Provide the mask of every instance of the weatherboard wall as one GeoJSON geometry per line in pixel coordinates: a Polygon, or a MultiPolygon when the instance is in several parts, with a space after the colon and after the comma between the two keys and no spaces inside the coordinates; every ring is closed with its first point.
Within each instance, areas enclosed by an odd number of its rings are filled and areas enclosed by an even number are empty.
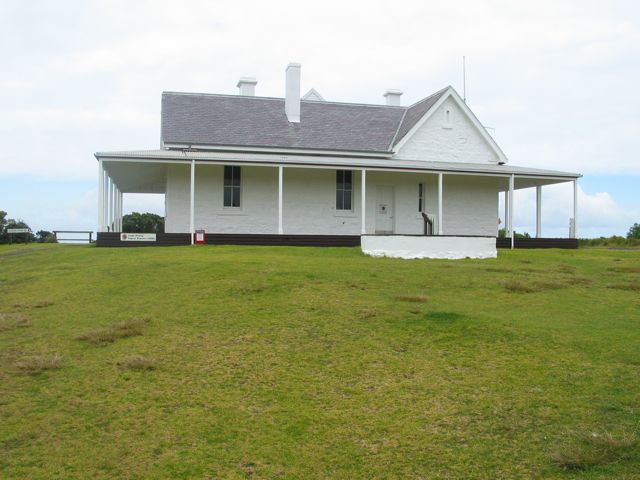
{"type": "MultiPolygon", "coordinates": [[[[195,179],[195,228],[201,228],[208,232],[242,234],[278,234],[278,170],[272,167],[242,167],[241,209],[223,208],[223,165],[197,165],[195,179]]],[[[317,169],[285,168],[283,195],[283,233],[310,235],[359,235],[361,231],[361,172],[353,171],[353,211],[338,211],[335,207],[335,170],[317,169]]],[[[444,235],[497,235],[498,191],[497,179],[445,174],[443,190],[444,235]]],[[[376,190],[379,185],[392,186],[394,193],[394,232],[402,234],[423,234],[424,222],[418,208],[418,183],[425,183],[425,212],[437,214],[437,175],[427,174],[369,171],[367,175],[367,209],[366,229],[368,233],[376,233],[376,190]]],[[[190,165],[170,165],[167,171],[166,194],[166,233],[189,232],[190,165]]]]}

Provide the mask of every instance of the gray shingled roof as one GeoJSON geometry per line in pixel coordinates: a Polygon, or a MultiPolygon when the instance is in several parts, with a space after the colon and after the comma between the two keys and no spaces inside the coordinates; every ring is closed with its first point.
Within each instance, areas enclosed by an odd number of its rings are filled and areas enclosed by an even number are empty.
{"type": "Polygon", "coordinates": [[[366,152],[388,152],[411,128],[435,103],[446,89],[430,96],[409,107],[399,107],[311,101],[301,101],[301,123],[290,123],[285,115],[284,99],[274,98],[164,92],[162,96],[162,140],[169,144],[240,146],[249,147],[275,147],[293,149],[309,149],[366,152]]]}

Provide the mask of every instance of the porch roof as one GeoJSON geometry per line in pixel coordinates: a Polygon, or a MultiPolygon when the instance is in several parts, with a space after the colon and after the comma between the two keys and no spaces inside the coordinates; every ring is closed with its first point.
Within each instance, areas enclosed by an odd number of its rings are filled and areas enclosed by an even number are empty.
{"type": "Polygon", "coordinates": [[[172,163],[181,163],[193,160],[199,163],[232,163],[262,166],[286,166],[308,168],[330,168],[363,169],[397,171],[419,171],[439,173],[473,174],[506,177],[513,174],[521,179],[516,188],[525,188],[541,184],[537,182],[526,182],[525,179],[547,179],[552,183],[564,182],[581,177],[578,173],[504,165],[408,160],[397,158],[384,159],[376,158],[362,158],[309,155],[288,155],[282,154],[171,150],[139,150],[131,151],[98,152],[94,155],[99,160],[172,163]]]}

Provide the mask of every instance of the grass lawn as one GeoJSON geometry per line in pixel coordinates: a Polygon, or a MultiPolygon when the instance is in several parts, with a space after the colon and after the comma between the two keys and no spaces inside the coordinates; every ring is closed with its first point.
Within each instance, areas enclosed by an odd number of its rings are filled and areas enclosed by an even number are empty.
{"type": "Polygon", "coordinates": [[[498,259],[453,261],[373,259],[352,248],[190,247],[99,249],[92,247],[55,245],[0,246],[0,478],[177,478],[400,479],[640,478],[640,251],[582,250],[500,251],[498,259]]]}

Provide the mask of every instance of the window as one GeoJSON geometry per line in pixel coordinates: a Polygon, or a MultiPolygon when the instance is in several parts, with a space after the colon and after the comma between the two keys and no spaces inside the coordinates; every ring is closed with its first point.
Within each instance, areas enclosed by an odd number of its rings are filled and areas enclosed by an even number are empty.
{"type": "Polygon", "coordinates": [[[338,170],[336,173],[336,210],[352,210],[352,171],[344,170],[338,170]]]}
{"type": "Polygon", "coordinates": [[[223,203],[224,207],[240,207],[241,166],[224,166],[224,172],[223,203]]]}
{"type": "Polygon", "coordinates": [[[418,212],[423,212],[424,210],[424,192],[425,192],[423,183],[419,183],[418,186],[418,212]]]}

